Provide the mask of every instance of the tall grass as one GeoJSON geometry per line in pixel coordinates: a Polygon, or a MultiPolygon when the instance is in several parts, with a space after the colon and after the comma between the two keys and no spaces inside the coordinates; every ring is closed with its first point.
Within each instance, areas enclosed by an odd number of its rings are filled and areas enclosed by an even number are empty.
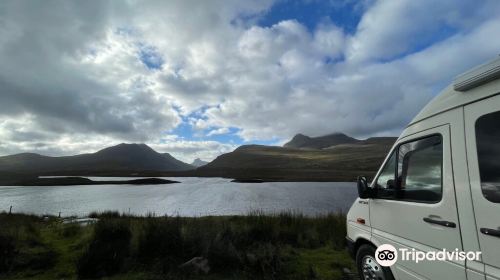
{"type": "Polygon", "coordinates": [[[87,249],[77,262],[77,270],[80,277],[87,278],[94,278],[112,275],[120,271],[129,253],[131,234],[127,220],[118,219],[114,219],[102,220],[97,223],[94,229],[94,235],[87,249]]]}
{"type": "MultiPolygon", "coordinates": [[[[176,272],[179,265],[195,257],[203,257],[208,259],[211,267],[215,271],[239,270],[243,269],[251,273],[257,273],[262,275],[279,274],[280,270],[280,255],[283,248],[287,246],[297,248],[318,248],[322,246],[330,246],[338,250],[342,250],[345,233],[345,219],[343,214],[332,214],[315,217],[308,217],[298,213],[288,212],[268,215],[254,210],[246,216],[208,217],[193,218],[169,217],[155,217],[151,215],[144,217],[136,217],[107,212],[102,214],[94,213],[93,216],[100,219],[95,228],[94,239],[91,244],[100,244],[98,240],[105,239],[101,235],[109,233],[100,229],[118,227],[114,232],[124,235],[112,237],[124,241],[133,240],[130,245],[132,252],[118,248],[129,248],[121,243],[107,244],[117,248],[99,251],[100,261],[111,260],[119,251],[123,254],[120,259],[128,259],[129,263],[153,267],[162,273],[176,272]],[[125,225],[129,227],[130,231],[122,230],[125,225]],[[134,235],[131,239],[130,232],[134,235]]],[[[96,275],[103,275],[98,265],[91,265],[82,270],[81,276],[96,275]],[[94,268],[95,272],[88,272],[94,268]]],[[[93,251],[103,245],[95,246],[91,245],[83,259],[94,255],[93,251]]]]}
{"type": "Polygon", "coordinates": [[[58,255],[41,240],[39,228],[41,224],[49,222],[52,218],[45,220],[39,217],[32,215],[13,215],[2,212],[0,215],[0,275],[6,273],[29,269],[32,270],[51,268],[55,263],[58,255]]]}
{"type": "MultiPolygon", "coordinates": [[[[284,263],[295,250],[311,250],[328,247],[332,250],[343,250],[343,242],[345,234],[345,216],[341,214],[331,214],[314,217],[305,216],[299,213],[289,212],[270,214],[254,211],[245,216],[201,217],[194,218],[184,217],[155,217],[151,215],[140,217],[120,214],[116,212],[93,213],[92,217],[100,219],[97,223],[87,226],[91,231],[88,238],[81,239],[82,231],[81,226],[60,224],[55,227],[61,238],[73,238],[85,241],[75,261],[75,270],[79,278],[83,279],[104,277],[142,271],[176,279],[190,278],[195,271],[181,268],[182,264],[196,257],[206,258],[213,274],[228,274],[237,273],[239,277],[253,279],[286,279],[286,267],[284,263]]],[[[48,222],[34,216],[0,214],[0,221],[3,225],[6,220],[19,224],[16,235],[12,233],[6,234],[5,226],[0,228],[0,248],[2,256],[0,266],[0,273],[12,272],[20,247],[29,247],[34,244],[40,248],[45,246],[37,231],[48,222]]],[[[47,256],[50,262],[45,262],[44,266],[49,269],[58,256],[47,256]]]]}

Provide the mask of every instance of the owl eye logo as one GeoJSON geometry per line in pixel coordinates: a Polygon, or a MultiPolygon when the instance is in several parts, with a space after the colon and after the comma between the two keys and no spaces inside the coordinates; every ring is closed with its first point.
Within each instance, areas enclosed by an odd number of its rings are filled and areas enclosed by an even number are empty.
{"type": "Polygon", "coordinates": [[[397,251],[395,247],[389,244],[381,244],[377,249],[374,255],[377,262],[382,266],[392,266],[397,261],[398,257],[397,255],[397,251]]]}
{"type": "Polygon", "coordinates": [[[378,258],[381,260],[393,260],[395,257],[395,255],[393,251],[388,250],[384,250],[379,252],[378,253],[378,258]]]}

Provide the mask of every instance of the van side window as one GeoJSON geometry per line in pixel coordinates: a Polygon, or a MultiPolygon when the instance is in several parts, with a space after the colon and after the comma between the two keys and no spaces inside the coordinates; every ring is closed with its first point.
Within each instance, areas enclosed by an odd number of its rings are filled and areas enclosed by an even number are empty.
{"type": "Polygon", "coordinates": [[[396,151],[394,151],[385,165],[378,178],[376,183],[377,193],[377,198],[393,198],[395,189],[395,182],[396,160],[395,155],[396,151]]]}
{"type": "Polygon", "coordinates": [[[420,202],[432,203],[439,202],[442,196],[442,168],[443,152],[441,136],[436,135],[400,145],[399,147],[398,160],[398,177],[397,184],[396,199],[420,202]]]}
{"type": "Polygon", "coordinates": [[[481,187],[484,197],[488,200],[495,203],[500,203],[500,111],[495,112],[484,115],[477,119],[475,124],[477,148],[479,170],[480,170],[481,187]]]}
{"type": "Polygon", "coordinates": [[[435,203],[440,201],[442,196],[442,166],[443,154],[442,139],[440,135],[434,135],[429,137],[416,140],[399,145],[392,154],[379,175],[377,179],[375,187],[377,188],[376,197],[383,199],[389,199],[429,203],[435,203]]]}

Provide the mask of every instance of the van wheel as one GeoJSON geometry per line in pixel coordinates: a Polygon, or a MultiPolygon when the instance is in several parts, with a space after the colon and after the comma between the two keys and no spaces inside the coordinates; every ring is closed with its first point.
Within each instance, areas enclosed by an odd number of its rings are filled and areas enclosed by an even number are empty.
{"type": "Polygon", "coordinates": [[[367,280],[395,280],[389,268],[381,266],[377,263],[374,256],[376,249],[372,245],[364,244],[358,250],[356,254],[356,263],[360,279],[367,280]]]}

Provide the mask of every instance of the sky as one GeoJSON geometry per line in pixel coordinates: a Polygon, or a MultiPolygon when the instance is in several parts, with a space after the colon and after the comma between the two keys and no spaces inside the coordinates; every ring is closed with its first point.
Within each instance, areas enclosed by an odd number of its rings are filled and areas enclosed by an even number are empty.
{"type": "Polygon", "coordinates": [[[360,138],[375,136],[397,136],[412,118],[457,75],[500,54],[500,1],[494,0],[378,0],[321,0],[189,1],[50,1],[0,0],[0,155],[27,152],[56,156],[93,152],[118,143],[146,143],[159,152],[168,152],[187,163],[198,157],[208,161],[243,144],[281,145],[297,133],[316,136],[339,132],[360,138]]]}

